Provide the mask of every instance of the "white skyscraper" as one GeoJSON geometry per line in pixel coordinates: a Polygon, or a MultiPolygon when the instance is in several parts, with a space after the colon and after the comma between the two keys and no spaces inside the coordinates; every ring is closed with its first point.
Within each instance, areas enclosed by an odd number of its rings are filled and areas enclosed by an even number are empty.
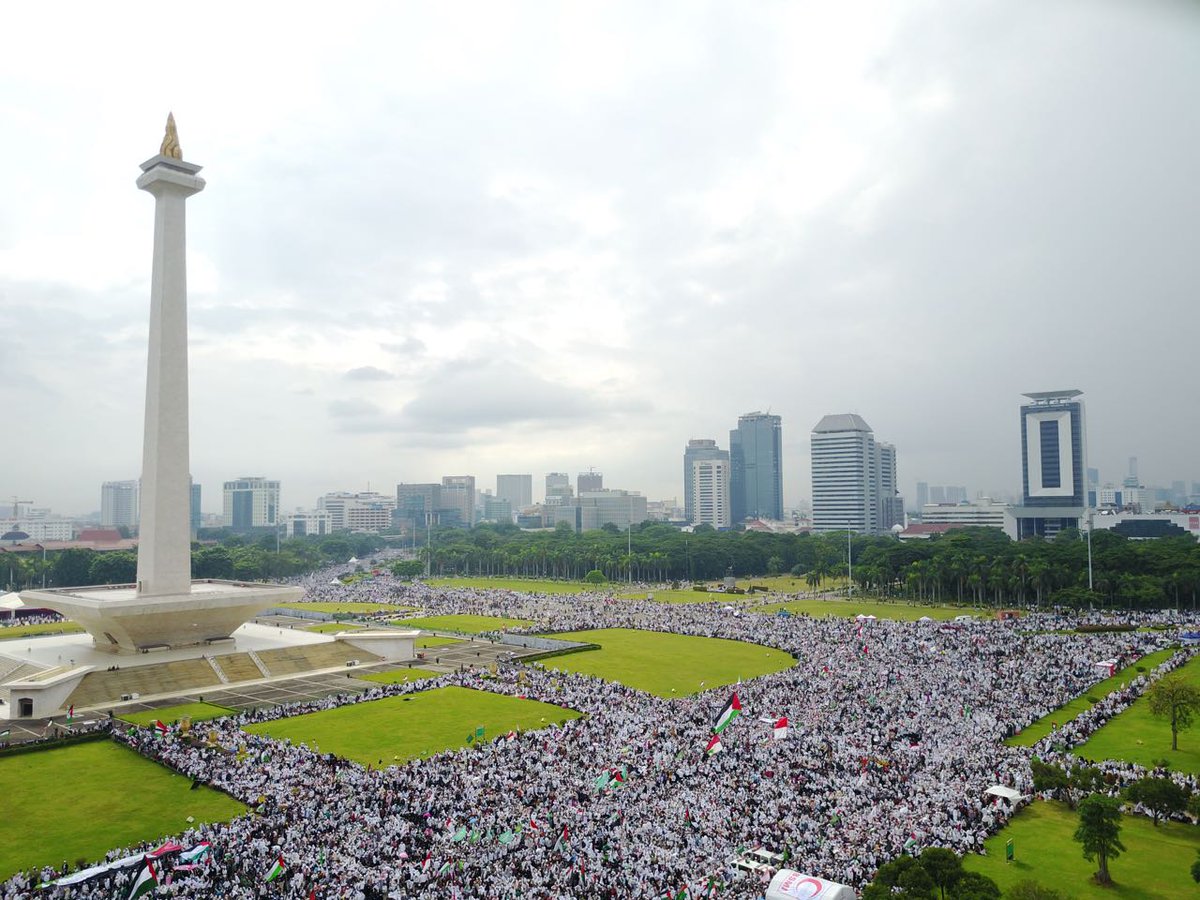
{"type": "Polygon", "coordinates": [[[730,501],[730,461],[726,459],[697,459],[692,461],[689,494],[693,502],[693,524],[707,524],[717,529],[728,529],[731,524],[730,501]]]}
{"type": "Polygon", "coordinates": [[[893,445],[875,441],[871,427],[857,414],[826,415],[813,429],[811,443],[813,530],[819,532],[851,530],[858,533],[875,534],[886,532],[893,525],[903,523],[903,503],[896,490],[897,474],[895,449],[893,445]]]}
{"type": "Polygon", "coordinates": [[[125,527],[136,530],[139,519],[139,481],[135,479],[129,480],[104,482],[102,486],[101,509],[101,524],[107,527],[125,527]]]}

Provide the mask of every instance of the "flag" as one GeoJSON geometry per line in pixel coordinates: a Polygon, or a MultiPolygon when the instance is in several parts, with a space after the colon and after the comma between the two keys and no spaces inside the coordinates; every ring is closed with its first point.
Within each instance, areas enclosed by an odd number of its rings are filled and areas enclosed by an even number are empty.
{"type": "Polygon", "coordinates": [[[564,849],[569,837],[568,828],[565,824],[560,836],[554,846],[554,851],[561,851],[564,849]]]}
{"type": "Polygon", "coordinates": [[[478,726],[475,731],[475,735],[476,739],[483,739],[485,735],[485,730],[484,726],[478,726]]]}
{"type": "Polygon", "coordinates": [[[204,840],[191,849],[184,851],[180,854],[180,860],[186,863],[194,863],[204,861],[211,850],[211,843],[204,840]]]}
{"type": "Polygon", "coordinates": [[[73,721],[74,717],[74,706],[72,703],[69,707],[67,714],[67,723],[69,724],[73,721]]]}
{"type": "Polygon", "coordinates": [[[448,872],[452,869],[453,865],[452,861],[447,861],[440,867],[436,876],[440,877],[448,872]]]}
{"type": "Polygon", "coordinates": [[[718,735],[713,735],[709,741],[705,749],[705,754],[709,756],[722,752],[723,746],[718,735]]]}
{"type": "Polygon", "coordinates": [[[145,868],[142,870],[134,882],[130,893],[127,900],[134,900],[147,894],[154,890],[158,883],[158,878],[154,868],[153,863],[148,861],[145,868]]]}
{"type": "Polygon", "coordinates": [[[466,744],[472,744],[475,739],[475,735],[473,732],[469,732],[466,738],[466,744]]]}
{"type": "Polygon", "coordinates": [[[531,813],[530,820],[530,829],[534,831],[540,830],[535,818],[531,813]]]}
{"type": "Polygon", "coordinates": [[[468,831],[465,825],[459,827],[455,833],[451,837],[451,842],[461,842],[467,837],[468,831]]]}
{"type": "Polygon", "coordinates": [[[785,739],[788,734],[789,725],[788,718],[785,716],[780,718],[774,723],[773,730],[773,739],[778,740],[785,739]]]}
{"type": "Polygon", "coordinates": [[[734,692],[730,700],[722,710],[713,723],[712,729],[715,734],[720,734],[740,714],[742,709],[741,704],[736,692],[734,692]]]}
{"type": "Polygon", "coordinates": [[[6,737],[11,733],[10,729],[6,729],[2,731],[0,731],[0,738],[5,737],[6,737]]]}
{"type": "Polygon", "coordinates": [[[267,882],[271,882],[282,876],[286,870],[286,866],[280,854],[263,879],[267,882]]]}
{"type": "Polygon", "coordinates": [[[699,826],[695,819],[690,812],[690,808],[685,809],[684,824],[697,829],[699,826]]]}
{"type": "Polygon", "coordinates": [[[421,866],[421,870],[423,873],[427,872],[431,865],[431,852],[427,852],[427,854],[421,866]]]}
{"type": "Polygon", "coordinates": [[[165,736],[168,731],[167,726],[160,720],[156,720],[154,727],[160,735],[165,736]]]}
{"type": "Polygon", "coordinates": [[[506,846],[512,844],[515,838],[514,832],[510,829],[507,829],[499,835],[498,840],[501,844],[506,846]]]}

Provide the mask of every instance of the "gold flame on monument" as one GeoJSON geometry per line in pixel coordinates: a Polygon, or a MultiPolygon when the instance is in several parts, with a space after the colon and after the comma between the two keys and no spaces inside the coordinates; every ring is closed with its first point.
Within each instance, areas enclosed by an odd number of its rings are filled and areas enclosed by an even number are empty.
{"type": "Polygon", "coordinates": [[[182,154],[173,113],[169,113],[166,125],[165,134],[159,151],[161,155],[180,160],[182,160],[182,154]]]}

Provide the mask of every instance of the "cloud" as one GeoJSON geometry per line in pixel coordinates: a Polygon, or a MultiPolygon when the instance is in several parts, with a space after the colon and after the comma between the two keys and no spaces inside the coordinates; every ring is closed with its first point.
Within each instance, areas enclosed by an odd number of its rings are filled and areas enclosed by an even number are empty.
{"type": "Polygon", "coordinates": [[[394,379],[395,375],[389,372],[374,366],[364,366],[348,370],[344,376],[347,380],[358,381],[385,381],[394,379]]]}
{"type": "Polygon", "coordinates": [[[377,405],[369,401],[360,399],[352,399],[350,400],[336,400],[329,403],[328,408],[329,414],[335,418],[359,419],[369,417],[377,416],[381,410],[377,405]]]}

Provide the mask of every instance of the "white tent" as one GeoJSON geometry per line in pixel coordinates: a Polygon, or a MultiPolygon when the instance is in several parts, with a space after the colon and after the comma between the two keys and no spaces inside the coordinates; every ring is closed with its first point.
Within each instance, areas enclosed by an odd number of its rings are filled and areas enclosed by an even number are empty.
{"type": "Polygon", "coordinates": [[[19,594],[15,592],[11,592],[0,597],[0,610],[15,610],[24,608],[24,605],[20,599],[19,594]]]}
{"type": "Polygon", "coordinates": [[[1011,803],[1019,800],[1023,797],[1017,790],[1000,785],[994,785],[985,790],[985,794],[995,796],[1007,800],[1011,803]]]}
{"type": "Polygon", "coordinates": [[[772,879],[766,893],[766,900],[856,900],[856,894],[851,887],[787,869],[782,869],[772,879]]]}

